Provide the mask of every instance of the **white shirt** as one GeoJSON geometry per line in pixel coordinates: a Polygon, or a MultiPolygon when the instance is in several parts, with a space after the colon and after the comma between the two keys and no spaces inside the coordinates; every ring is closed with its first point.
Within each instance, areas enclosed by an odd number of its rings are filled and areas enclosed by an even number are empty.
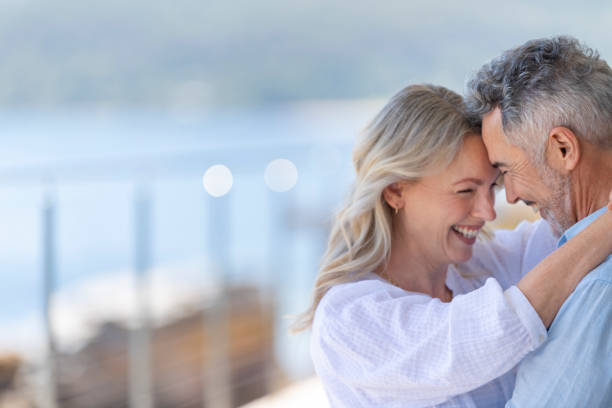
{"type": "Polygon", "coordinates": [[[450,267],[446,282],[455,297],[448,304],[427,295],[402,290],[370,272],[363,280],[335,286],[324,296],[316,310],[311,337],[311,354],[315,367],[333,407],[502,407],[512,394],[515,373],[513,367],[529,352],[546,340],[546,330],[538,315],[519,289],[513,285],[556,247],[556,241],[547,223],[540,221],[534,223],[521,223],[514,231],[498,231],[492,241],[476,243],[473,257],[468,263],[450,267]]]}

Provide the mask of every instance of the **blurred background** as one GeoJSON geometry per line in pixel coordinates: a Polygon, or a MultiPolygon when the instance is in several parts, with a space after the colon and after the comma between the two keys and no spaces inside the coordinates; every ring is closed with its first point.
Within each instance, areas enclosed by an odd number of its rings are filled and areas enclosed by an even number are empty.
{"type": "MultiPolygon", "coordinates": [[[[562,34],[573,35],[612,58],[611,2],[544,2],[328,1],[235,0],[230,2],[185,0],[162,2],[135,0],[50,1],[0,0],[0,243],[0,407],[226,407],[325,406],[323,391],[312,379],[307,333],[289,335],[290,316],[305,310],[334,212],[352,181],[351,149],[356,136],[391,95],[409,83],[433,82],[461,92],[470,73],[499,52],[533,38],[562,34]]],[[[511,227],[521,218],[536,216],[523,208],[506,206],[502,192],[498,200],[499,227],[511,227]]]]}

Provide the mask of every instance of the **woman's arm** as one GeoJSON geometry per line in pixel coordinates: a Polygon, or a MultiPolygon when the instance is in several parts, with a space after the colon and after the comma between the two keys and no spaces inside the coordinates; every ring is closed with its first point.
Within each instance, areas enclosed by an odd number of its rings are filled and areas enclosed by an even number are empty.
{"type": "MultiPolygon", "coordinates": [[[[545,326],[549,327],[564,302],[574,290],[582,278],[604,260],[612,251],[612,211],[607,210],[590,225],[546,258],[528,273],[518,282],[517,286],[529,301],[540,317],[545,326]]],[[[608,207],[612,206],[612,202],[608,207]]]]}
{"type": "Polygon", "coordinates": [[[466,294],[457,296],[447,304],[423,294],[410,294],[387,283],[372,281],[355,282],[331,289],[318,306],[311,341],[311,351],[317,372],[324,382],[345,384],[374,405],[384,406],[398,400],[434,405],[449,397],[470,391],[500,376],[516,365],[527,354],[546,341],[546,331],[542,321],[548,326],[564,301],[582,278],[612,251],[612,212],[607,211],[601,217],[535,268],[520,282],[521,290],[514,286],[504,291],[495,279],[488,279],[484,286],[466,294]]]}
{"type": "Polygon", "coordinates": [[[526,354],[539,346],[546,338],[546,331],[539,318],[516,286],[504,291],[495,279],[488,279],[484,286],[464,295],[458,295],[448,304],[424,294],[411,294],[389,284],[374,280],[351,283],[331,290],[318,306],[311,338],[311,354],[317,372],[329,392],[333,393],[340,382],[352,390],[350,394],[363,396],[370,406],[390,406],[400,400],[407,404],[436,405],[455,395],[470,391],[500,376],[516,365],[526,354]]]}

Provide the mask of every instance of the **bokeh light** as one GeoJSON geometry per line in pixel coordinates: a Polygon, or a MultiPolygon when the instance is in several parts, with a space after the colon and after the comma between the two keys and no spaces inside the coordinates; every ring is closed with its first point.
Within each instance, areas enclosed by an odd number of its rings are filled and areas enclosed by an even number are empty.
{"type": "Polygon", "coordinates": [[[210,167],[205,173],[203,177],[203,184],[206,191],[213,197],[220,197],[225,195],[231,190],[233,183],[233,177],[229,168],[223,165],[219,164],[210,167]]]}
{"type": "Polygon", "coordinates": [[[284,159],[277,159],[272,161],[267,165],[264,176],[266,185],[273,191],[278,192],[285,192],[291,190],[296,185],[298,177],[298,172],[296,166],[290,160],[284,159]]]}

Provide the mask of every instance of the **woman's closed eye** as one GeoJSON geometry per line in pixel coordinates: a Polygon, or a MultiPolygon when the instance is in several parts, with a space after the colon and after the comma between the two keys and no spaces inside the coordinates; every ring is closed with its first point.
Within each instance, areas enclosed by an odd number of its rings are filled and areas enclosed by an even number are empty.
{"type": "MultiPolygon", "coordinates": [[[[490,185],[490,189],[493,190],[503,185],[503,179],[501,175],[490,185]]],[[[475,188],[465,188],[467,189],[458,190],[457,193],[460,194],[470,194],[475,192],[475,188]]]]}

